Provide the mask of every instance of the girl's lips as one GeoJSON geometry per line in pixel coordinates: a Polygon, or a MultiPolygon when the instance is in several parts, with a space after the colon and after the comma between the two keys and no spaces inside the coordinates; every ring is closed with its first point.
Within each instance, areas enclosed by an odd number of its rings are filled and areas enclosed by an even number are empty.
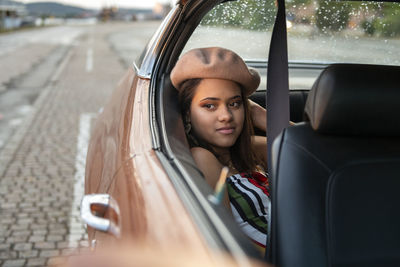
{"type": "Polygon", "coordinates": [[[225,128],[221,128],[217,129],[218,132],[222,134],[229,134],[233,133],[234,129],[233,127],[227,127],[225,128]]]}

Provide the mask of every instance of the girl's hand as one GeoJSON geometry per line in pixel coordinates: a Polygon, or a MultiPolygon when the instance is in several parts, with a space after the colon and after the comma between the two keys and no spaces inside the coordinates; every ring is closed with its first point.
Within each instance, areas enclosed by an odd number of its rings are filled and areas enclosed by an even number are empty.
{"type": "Polygon", "coordinates": [[[267,119],[267,114],[266,109],[263,108],[263,107],[249,99],[249,101],[248,99],[250,113],[254,126],[260,129],[261,130],[266,131],[267,119]]]}
{"type": "MultiPolygon", "coordinates": [[[[264,131],[266,131],[267,125],[267,111],[261,106],[250,99],[248,100],[249,104],[250,113],[254,126],[264,131]]],[[[291,126],[295,125],[295,123],[291,121],[289,121],[289,125],[291,126]]]]}

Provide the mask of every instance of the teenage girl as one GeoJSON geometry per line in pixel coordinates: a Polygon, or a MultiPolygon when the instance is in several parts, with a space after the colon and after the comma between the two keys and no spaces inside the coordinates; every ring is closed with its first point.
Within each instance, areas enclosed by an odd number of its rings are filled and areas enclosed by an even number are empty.
{"type": "Polygon", "coordinates": [[[247,66],[241,57],[232,51],[218,47],[209,47],[190,50],[179,59],[170,75],[172,83],[179,92],[179,100],[186,134],[190,145],[193,158],[210,186],[214,189],[223,166],[229,167],[226,183],[228,192],[226,200],[234,218],[245,233],[260,249],[265,249],[267,237],[267,214],[270,201],[268,179],[266,175],[266,137],[253,135],[253,126],[266,131],[266,110],[247,98],[259,87],[260,77],[257,71],[247,66]]]}

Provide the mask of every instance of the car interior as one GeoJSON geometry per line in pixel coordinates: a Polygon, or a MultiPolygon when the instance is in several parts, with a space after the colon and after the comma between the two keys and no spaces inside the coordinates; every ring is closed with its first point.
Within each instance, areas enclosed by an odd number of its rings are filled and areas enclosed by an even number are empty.
{"type": "Polygon", "coordinates": [[[398,79],[400,72],[400,68],[395,66],[349,64],[333,64],[323,71],[311,90],[304,110],[308,118],[307,122],[286,128],[274,145],[274,169],[272,213],[271,250],[272,262],[280,266],[398,266],[400,262],[399,253],[400,247],[399,243],[400,233],[398,227],[400,220],[397,210],[400,203],[400,196],[396,191],[400,185],[399,156],[400,140],[398,136],[398,125],[394,116],[400,111],[396,103],[400,96],[398,79]]]}
{"type": "MultiPolygon", "coordinates": [[[[400,185],[399,152],[400,148],[398,115],[400,107],[397,102],[400,96],[399,83],[400,67],[363,64],[333,64],[322,70],[312,88],[302,89],[291,88],[289,92],[290,120],[299,124],[286,128],[273,147],[274,159],[272,189],[271,225],[267,259],[278,266],[398,266],[400,262],[400,217],[396,207],[400,204],[400,194],[396,193],[400,185]]],[[[161,127],[162,150],[168,157],[172,165],[180,171],[184,180],[176,183],[184,183],[194,197],[189,201],[200,202],[210,221],[204,221],[203,227],[224,239],[224,226],[243,245],[245,253],[260,258],[246,239],[230,216],[223,208],[210,205],[206,199],[213,191],[205,182],[191,155],[186,138],[177,100],[177,92],[173,87],[169,78],[169,73],[174,64],[173,60],[164,64],[165,71],[160,76],[156,101],[160,111],[157,119],[164,122],[161,127]],[[218,214],[215,219],[211,214],[218,214]]],[[[249,98],[262,106],[266,106],[266,89],[261,87],[249,98]]],[[[183,40],[169,55],[176,58],[187,40],[183,40]]],[[[188,28],[192,31],[206,11],[199,11],[199,18],[193,20],[188,28]]],[[[232,250],[228,241],[223,245],[232,250]]],[[[255,129],[260,136],[266,134],[255,129]]]]}

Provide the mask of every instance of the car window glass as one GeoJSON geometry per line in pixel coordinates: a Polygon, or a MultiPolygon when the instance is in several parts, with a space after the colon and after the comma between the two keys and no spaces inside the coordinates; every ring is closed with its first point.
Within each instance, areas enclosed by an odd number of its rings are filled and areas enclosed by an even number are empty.
{"type": "Polygon", "coordinates": [[[400,61],[400,16],[400,3],[365,2],[313,0],[290,0],[286,2],[287,14],[288,46],[288,57],[292,67],[289,71],[290,88],[310,88],[322,69],[317,64],[346,63],[379,64],[388,65],[399,65],[400,61]]]}
{"type": "MultiPolygon", "coordinates": [[[[400,3],[355,1],[299,0],[286,0],[288,36],[289,82],[290,89],[310,89],[315,80],[321,71],[327,64],[336,63],[351,63],[400,65],[400,3]]],[[[248,64],[257,68],[260,72],[262,79],[259,89],[266,89],[266,63],[271,33],[276,13],[275,1],[251,0],[226,2],[214,7],[202,20],[185,47],[184,52],[193,48],[211,46],[220,46],[233,50],[245,59],[248,64]]]]}
{"type": "Polygon", "coordinates": [[[262,79],[260,88],[265,88],[266,80],[266,59],[269,47],[270,38],[276,12],[276,8],[274,1],[256,0],[241,0],[225,2],[216,6],[205,15],[187,43],[184,49],[183,53],[193,48],[217,46],[223,47],[231,50],[235,52],[245,59],[248,64],[259,69],[262,79]],[[258,62],[265,62],[261,65],[256,63],[258,62]]]}
{"type": "Polygon", "coordinates": [[[367,2],[355,1],[357,2],[337,1],[291,0],[287,2],[287,16],[289,60],[293,62],[344,63],[359,63],[393,65],[400,65],[400,3],[367,2]]]}

